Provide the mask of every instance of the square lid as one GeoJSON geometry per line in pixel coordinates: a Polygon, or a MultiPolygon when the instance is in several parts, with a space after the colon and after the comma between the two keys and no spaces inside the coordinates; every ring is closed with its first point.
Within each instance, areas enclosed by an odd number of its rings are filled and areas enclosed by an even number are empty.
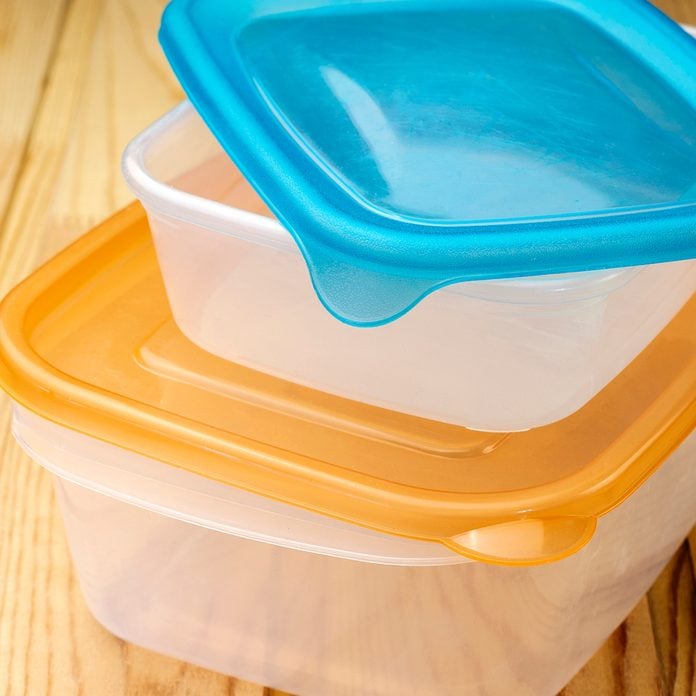
{"type": "Polygon", "coordinates": [[[576,551],[593,536],[596,519],[626,498],[692,430],[696,419],[696,298],[690,302],[638,359],[584,408],[562,422],[523,433],[488,434],[408,416],[320,393],[217,358],[191,344],[173,325],[144,213],[134,204],[75,243],[18,286],[0,305],[0,383],[20,405],[53,422],[191,472],[292,505],[391,534],[440,543],[470,558],[508,564],[525,564],[556,560],[576,551]]]}
{"type": "Polygon", "coordinates": [[[643,0],[172,0],[163,16],[159,40],[187,95],[221,144],[300,245],[320,299],[338,318],[355,325],[375,325],[393,320],[438,287],[459,281],[572,272],[683,259],[696,256],[696,44],[683,30],[643,0]]]}

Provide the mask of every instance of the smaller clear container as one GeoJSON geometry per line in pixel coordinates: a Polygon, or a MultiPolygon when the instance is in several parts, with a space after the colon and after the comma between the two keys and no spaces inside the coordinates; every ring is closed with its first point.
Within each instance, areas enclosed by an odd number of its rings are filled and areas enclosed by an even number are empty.
{"type": "Polygon", "coordinates": [[[361,329],[338,321],[320,304],[295,240],[271,215],[228,158],[187,101],[148,128],[129,145],[122,160],[125,178],[146,208],[175,321],[186,336],[214,355],[324,392],[413,415],[485,431],[521,431],[563,419],[586,404],[645,348],[696,290],[696,261],[684,261],[613,270],[509,280],[461,283],[434,292],[398,320],[382,326],[361,329]]]}

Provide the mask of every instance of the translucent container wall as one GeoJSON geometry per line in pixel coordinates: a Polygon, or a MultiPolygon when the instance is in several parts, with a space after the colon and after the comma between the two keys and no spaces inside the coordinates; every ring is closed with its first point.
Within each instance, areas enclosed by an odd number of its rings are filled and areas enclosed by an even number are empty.
{"type": "Polygon", "coordinates": [[[16,410],[15,435],[32,456],[55,475],[57,491],[80,584],[93,614],[113,633],[136,644],[231,675],[305,696],[477,696],[554,696],[600,646],[644,594],[696,520],[696,439],[693,435],[635,494],[600,520],[595,537],[582,551],[560,562],[535,567],[515,568],[472,563],[434,545],[379,534],[236,490],[56,426],[22,410],[16,410]]]}

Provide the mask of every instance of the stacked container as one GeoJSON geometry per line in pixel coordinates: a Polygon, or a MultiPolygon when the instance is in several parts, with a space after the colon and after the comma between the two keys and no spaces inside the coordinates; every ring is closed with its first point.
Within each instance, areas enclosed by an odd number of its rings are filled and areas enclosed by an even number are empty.
{"type": "Polygon", "coordinates": [[[33,458],[52,473],[80,583],[91,610],[108,629],[129,641],[229,674],[307,696],[521,694],[554,696],[641,598],[695,521],[696,277],[691,124],[696,118],[683,65],[696,64],[692,41],[645,4],[617,1],[598,22],[598,2],[495,2],[485,11],[475,2],[401,3],[298,0],[226,3],[175,0],[165,16],[161,38],[174,67],[212,132],[187,101],[135,139],[124,154],[124,175],[142,200],[99,226],[16,287],[0,308],[0,382],[14,400],[13,433],[33,458]],[[500,101],[514,73],[505,50],[519,51],[525,31],[539,34],[519,60],[541,72],[517,85],[517,101],[500,101]],[[529,135],[541,81],[561,78],[538,120],[545,138],[529,135]],[[430,26],[442,41],[404,53],[415,26],[430,26]],[[383,58],[369,72],[343,36],[360,36],[363,48],[383,58]],[[433,79],[434,45],[458,59],[433,79]],[[473,171],[479,199],[462,201],[453,195],[473,171]],[[302,77],[305,94],[278,78],[277,51],[289,76],[302,77]],[[602,107],[563,112],[582,95],[601,98],[602,107]],[[444,42],[453,27],[469,31],[467,49],[444,42]],[[492,201],[499,201],[487,220],[459,218],[492,201]],[[463,80],[480,90],[465,100],[451,89],[463,80]],[[396,55],[408,67],[406,83],[391,69],[396,55]],[[623,118],[621,130],[605,119],[612,109],[623,118]],[[606,140],[583,141],[591,126],[606,140]],[[435,170],[419,147],[439,156],[435,170]]]}
{"type": "Polygon", "coordinates": [[[347,325],[329,314],[315,295],[304,260],[290,234],[271,215],[260,200],[249,201],[243,179],[189,104],[185,102],[135,139],[124,154],[125,177],[147,209],[167,291],[178,326],[193,341],[218,356],[327,392],[418,416],[487,431],[518,431],[563,419],[588,402],[652,340],[696,288],[696,264],[693,260],[611,270],[452,285],[432,294],[404,316],[388,324],[367,329],[347,325]]]}

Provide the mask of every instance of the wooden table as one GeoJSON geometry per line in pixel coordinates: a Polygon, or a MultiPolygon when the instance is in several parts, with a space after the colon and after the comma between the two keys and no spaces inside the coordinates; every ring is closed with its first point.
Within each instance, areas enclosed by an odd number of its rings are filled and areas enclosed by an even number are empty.
{"type": "MultiPolygon", "coordinates": [[[[119,158],[126,141],[183,97],[157,45],[156,31],[164,0],[0,0],[0,295],[57,250],[132,198],[119,173],[119,158]]],[[[200,669],[125,643],[105,632],[88,613],[76,584],[48,475],[23,455],[9,433],[9,407],[5,396],[0,398],[0,693],[8,696],[152,694],[262,696],[278,692],[200,669]]],[[[567,696],[647,696],[696,694],[694,671],[696,621],[692,546],[686,542],[637,608],[563,693],[567,696]]],[[[679,20],[696,24],[696,0],[661,0],[661,6],[679,20]]]]}

